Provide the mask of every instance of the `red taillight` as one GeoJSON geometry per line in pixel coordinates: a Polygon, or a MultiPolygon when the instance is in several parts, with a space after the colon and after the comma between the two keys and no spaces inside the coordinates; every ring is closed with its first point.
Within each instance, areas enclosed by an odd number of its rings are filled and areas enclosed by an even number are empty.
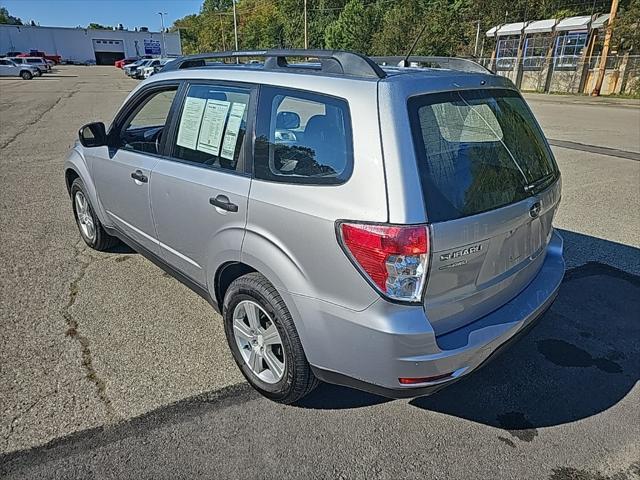
{"type": "Polygon", "coordinates": [[[426,226],[409,226],[345,223],[341,223],[340,228],[342,241],[348,252],[362,270],[383,293],[395,299],[413,301],[419,301],[425,278],[429,247],[428,231],[426,226]]]}
{"type": "Polygon", "coordinates": [[[444,374],[430,377],[406,378],[399,378],[399,383],[403,385],[413,385],[417,384],[434,382],[440,380],[451,377],[452,373],[448,373],[444,374]]]}

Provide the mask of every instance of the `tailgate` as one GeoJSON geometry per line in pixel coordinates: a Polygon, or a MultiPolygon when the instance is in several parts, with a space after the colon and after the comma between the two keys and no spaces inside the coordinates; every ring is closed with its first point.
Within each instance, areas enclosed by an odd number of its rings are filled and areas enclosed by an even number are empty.
{"type": "Polygon", "coordinates": [[[545,252],[553,230],[552,221],[560,199],[560,180],[544,192],[517,203],[488,212],[455,220],[433,224],[431,229],[432,255],[424,302],[427,316],[437,335],[452,331],[488,314],[510,300],[523,290],[537,274],[545,258],[545,252]]]}

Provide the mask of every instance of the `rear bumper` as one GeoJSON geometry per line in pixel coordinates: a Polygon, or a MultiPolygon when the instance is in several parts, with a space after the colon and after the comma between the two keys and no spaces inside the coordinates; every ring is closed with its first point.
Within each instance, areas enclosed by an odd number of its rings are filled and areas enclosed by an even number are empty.
{"type": "Polygon", "coordinates": [[[361,311],[355,311],[307,297],[291,296],[295,305],[301,338],[309,361],[316,375],[322,380],[351,387],[394,398],[413,397],[432,393],[471,373],[524,333],[551,306],[557,295],[565,270],[562,239],[555,231],[547,249],[545,261],[537,275],[520,294],[495,311],[459,329],[440,336],[436,336],[422,307],[392,304],[381,299],[361,311]],[[399,383],[399,378],[436,377],[446,375],[443,379],[405,387],[399,383]]]}

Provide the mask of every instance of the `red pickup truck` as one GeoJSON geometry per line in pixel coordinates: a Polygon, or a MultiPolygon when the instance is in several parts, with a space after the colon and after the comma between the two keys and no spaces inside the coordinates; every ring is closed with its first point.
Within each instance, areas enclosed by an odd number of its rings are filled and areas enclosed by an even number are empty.
{"type": "Polygon", "coordinates": [[[56,64],[60,64],[62,59],[60,55],[48,55],[41,51],[31,49],[29,53],[21,53],[14,56],[19,57],[40,57],[52,61],[56,64]]]}

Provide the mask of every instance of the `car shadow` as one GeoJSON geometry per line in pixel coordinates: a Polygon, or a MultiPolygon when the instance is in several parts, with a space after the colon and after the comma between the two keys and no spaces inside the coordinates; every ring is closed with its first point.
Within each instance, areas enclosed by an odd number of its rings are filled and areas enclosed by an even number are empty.
{"type": "Polygon", "coordinates": [[[105,250],[105,252],[115,254],[137,254],[137,252],[128,245],[123,242],[119,241],[114,245],[105,250]]]}
{"type": "Polygon", "coordinates": [[[349,388],[325,383],[321,383],[311,394],[294,404],[297,407],[309,409],[325,409],[330,410],[351,409],[380,404],[392,401],[391,399],[349,388]]]}
{"type": "MultiPolygon", "coordinates": [[[[458,417],[507,430],[526,441],[537,435],[536,428],[567,423],[594,415],[613,406],[625,397],[640,378],[640,325],[637,314],[640,310],[640,278],[603,263],[590,262],[568,270],[556,301],[533,329],[485,367],[431,396],[417,398],[410,401],[411,406],[458,417]]],[[[383,403],[389,399],[341,387],[323,385],[297,405],[302,408],[325,409],[347,409],[383,403]]],[[[576,241],[583,250],[587,245],[592,252],[604,251],[640,257],[639,249],[571,232],[564,232],[567,251],[571,252],[576,241]]]]}
{"type": "Polygon", "coordinates": [[[640,359],[638,345],[640,330],[637,314],[640,310],[640,278],[600,263],[590,263],[569,271],[562,285],[556,302],[529,334],[486,367],[459,382],[431,396],[414,399],[409,403],[416,407],[458,417],[507,430],[522,440],[530,440],[537,434],[536,428],[564,424],[592,416],[614,406],[628,394],[640,377],[640,359]]]}

